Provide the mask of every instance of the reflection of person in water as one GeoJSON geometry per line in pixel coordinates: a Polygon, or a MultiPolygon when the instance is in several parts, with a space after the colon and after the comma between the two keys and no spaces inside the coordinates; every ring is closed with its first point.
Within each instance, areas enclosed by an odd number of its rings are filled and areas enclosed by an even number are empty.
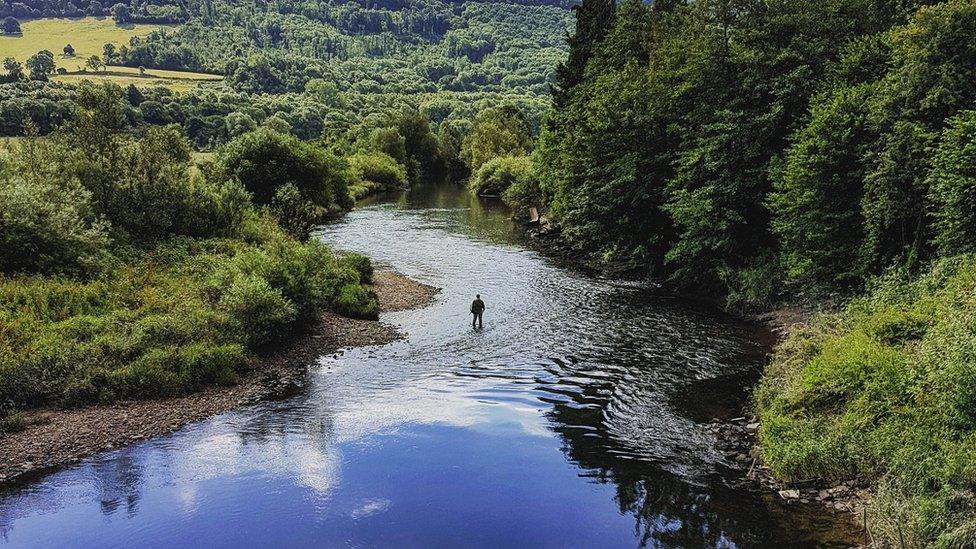
{"type": "Polygon", "coordinates": [[[476,295],[476,299],[472,302],[471,307],[471,313],[473,314],[472,327],[475,327],[476,322],[478,328],[483,327],[482,322],[482,316],[485,309],[485,303],[481,300],[480,295],[476,295]]]}

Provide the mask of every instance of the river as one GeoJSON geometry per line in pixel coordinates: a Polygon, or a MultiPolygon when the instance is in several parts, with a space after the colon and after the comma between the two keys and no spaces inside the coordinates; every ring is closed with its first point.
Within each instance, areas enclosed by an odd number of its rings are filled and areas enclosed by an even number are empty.
{"type": "Polygon", "coordinates": [[[735,412],[765,359],[769,344],[761,329],[677,299],[644,284],[591,277],[556,263],[523,245],[504,208],[476,201],[462,190],[442,185],[368,203],[321,231],[321,238],[335,247],[360,252],[419,281],[443,288],[435,304],[423,309],[382,315],[408,335],[404,341],[326,356],[311,366],[307,392],[289,399],[253,405],[188,426],[172,434],[99,455],[3,493],[0,500],[0,542],[17,547],[456,547],[723,547],[846,546],[840,519],[812,508],[786,505],[774,497],[734,487],[741,473],[730,468],[703,421],[735,412]],[[472,330],[468,307],[476,292],[487,302],[484,330],[472,330]]]}

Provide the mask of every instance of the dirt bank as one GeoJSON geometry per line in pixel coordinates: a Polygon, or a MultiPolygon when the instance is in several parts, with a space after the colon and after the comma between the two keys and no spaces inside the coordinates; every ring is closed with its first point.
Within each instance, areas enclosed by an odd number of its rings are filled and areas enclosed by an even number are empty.
{"type": "MultiPolygon", "coordinates": [[[[303,387],[307,366],[320,356],[351,347],[386,344],[403,336],[396,328],[380,321],[356,320],[325,312],[314,328],[275,354],[265,359],[235,386],[218,388],[178,398],[144,401],[129,401],[70,410],[46,409],[32,411],[27,414],[28,427],[25,431],[0,435],[0,484],[75,462],[94,453],[123,446],[139,440],[171,432],[186,424],[259,400],[293,395],[303,387]]],[[[422,307],[430,303],[439,290],[412,280],[393,271],[377,271],[372,289],[378,294],[381,311],[386,312],[422,307]]]]}

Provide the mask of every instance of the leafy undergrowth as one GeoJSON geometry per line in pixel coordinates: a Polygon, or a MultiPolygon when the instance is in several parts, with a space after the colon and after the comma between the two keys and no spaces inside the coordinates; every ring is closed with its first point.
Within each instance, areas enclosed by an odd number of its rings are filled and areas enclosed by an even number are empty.
{"type": "Polygon", "coordinates": [[[779,478],[792,481],[817,477],[833,479],[860,477],[872,482],[875,496],[869,508],[869,524],[875,536],[898,547],[902,539],[911,546],[976,547],[976,256],[966,256],[940,261],[925,275],[912,281],[894,272],[876,281],[865,296],[854,301],[841,313],[821,316],[806,328],[794,331],[778,348],[755,397],[761,423],[760,442],[764,458],[779,478]]]}
{"type": "Polygon", "coordinates": [[[253,364],[255,358],[292,334],[310,326],[326,306],[349,316],[376,318],[378,305],[374,294],[362,285],[367,282],[363,258],[337,259],[327,247],[317,242],[301,243],[266,227],[257,239],[209,239],[175,238],[147,250],[133,251],[105,275],[88,281],[59,277],[24,276],[0,278],[0,408],[6,411],[44,405],[68,406],[130,398],[155,398],[189,393],[208,386],[232,384],[253,364]]]}

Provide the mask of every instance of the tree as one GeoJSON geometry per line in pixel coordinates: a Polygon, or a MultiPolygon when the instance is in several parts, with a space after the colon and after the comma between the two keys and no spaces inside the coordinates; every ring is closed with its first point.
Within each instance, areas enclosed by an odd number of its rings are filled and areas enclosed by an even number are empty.
{"type": "Polygon", "coordinates": [[[228,177],[241,183],[247,191],[252,193],[255,201],[260,204],[270,204],[281,186],[291,183],[299,190],[303,198],[325,210],[351,207],[351,201],[348,192],[348,185],[352,175],[346,162],[338,157],[311,143],[264,128],[241,136],[227,144],[218,154],[219,164],[228,177]]]}
{"type": "Polygon", "coordinates": [[[23,79],[23,66],[13,58],[9,57],[3,59],[3,67],[7,74],[3,81],[14,82],[23,79]]]}
{"type": "Polygon", "coordinates": [[[248,114],[239,112],[229,113],[225,120],[228,135],[232,137],[236,137],[257,129],[257,124],[248,114]]]}
{"type": "Polygon", "coordinates": [[[428,118],[418,111],[411,110],[401,114],[396,125],[398,134],[403,137],[404,145],[405,159],[403,163],[407,169],[408,178],[411,183],[430,182],[439,182],[444,180],[446,176],[446,164],[436,137],[431,131],[428,118]]]}
{"type": "Polygon", "coordinates": [[[407,155],[406,150],[405,140],[396,127],[375,128],[370,134],[368,140],[368,147],[373,150],[383,153],[391,157],[397,162],[401,164],[406,164],[407,155]]]}
{"type": "Polygon", "coordinates": [[[2,25],[2,29],[5,34],[9,35],[20,34],[22,33],[20,24],[18,20],[11,16],[9,16],[4,18],[2,25]]]}
{"type": "Polygon", "coordinates": [[[935,231],[934,243],[939,253],[944,256],[976,252],[976,111],[966,111],[952,119],[943,133],[934,155],[933,168],[928,178],[928,201],[935,231]]]}
{"type": "Polygon", "coordinates": [[[17,164],[16,175],[0,173],[0,273],[10,274],[31,273],[49,274],[54,273],[77,274],[89,272],[97,268],[107,254],[106,249],[109,243],[108,226],[93,210],[90,195],[76,179],[59,168],[64,155],[50,140],[39,139],[28,130],[28,137],[16,145],[11,156],[17,164]]]}
{"type": "Polygon", "coordinates": [[[864,222],[860,205],[863,195],[864,160],[871,138],[866,104],[874,90],[870,85],[839,89],[817,100],[809,123],[795,134],[782,162],[771,171],[774,189],[769,198],[769,206],[773,214],[772,227],[779,240],[787,281],[799,289],[815,294],[827,292],[857,283],[863,274],[858,267],[858,254],[863,238],[864,222]]]}
{"type": "Polygon", "coordinates": [[[520,156],[529,154],[532,149],[532,135],[527,121],[523,113],[515,107],[507,106],[483,110],[477,115],[470,130],[463,140],[460,154],[472,172],[476,172],[481,166],[493,158],[507,156],[520,156]]]}
{"type": "Polygon", "coordinates": [[[552,88],[553,101],[557,109],[565,105],[573,88],[583,80],[585,68],[595,48],[607,34],[614,21],[616,4],[615,0],[585,0],[572,8],[575,15],[575,33],[567,38],[569,49],[568,59],[556,67],[556,81],[552,88]]]}
{"type": "Polygon", "coordinates": [[[142,104],[145,99],[143,93],[133,84],[129,84],[126,89],[125,95],[127,100],[130,105],[134,107],[138,107],[142,104]]]}
{"type": "Polygon", "coordinates": [[[117,24],[124,24],[129,22],[131,18],[131,10],[128,5],[121,3],[116,3],[111,9],[112,16],[117,24]]]}
{"type": "Polygon", "coordinates": [[[63,49],[63,53],[65,57],[74,57],[75,53],[75,50],[71,44],[69,42],[63,49]]]}
{"type": "Polygon", "coordinates": [[[96,55],[93,55],[88,58],[86,62],[86,66],[90,68],[95,71],[96,71],[101,67],[105,66],[104,63],[100,57],[96,55]]]}
{"type": "Polygon", "coordinates": [[[31,79],[36,80],[47,80],[49,75],[54,73],[56,67],[53,53],[47,50],[43,50],[31,56],[25,64],[30,72],[31,79]]]}
{"type": "Polygon", "coordinates": [[[103,47],[103,58],[106,64],[111,63],[116,64],[115,62],[117,54],[117,50],[114,44],[110,43],[106,43],[103,47]]]}

